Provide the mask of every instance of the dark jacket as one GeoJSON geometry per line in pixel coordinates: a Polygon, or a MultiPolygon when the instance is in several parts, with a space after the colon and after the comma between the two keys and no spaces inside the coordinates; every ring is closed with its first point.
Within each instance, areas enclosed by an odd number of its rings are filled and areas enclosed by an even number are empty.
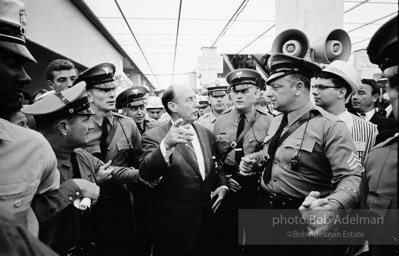
{"type": "MultiPolygon", "coordinates": [[[[165,250],[172,252],[188,252],[193,250],[198,238],[201,224],[205,221],[204,217],[206,212],[211,212],[212,201],[210,197],[211,192],[215,189],[218,178],[215,170],[215,166],[212,157],[212,150],[214,143],[214,138],[211,132],[202,126],[195,124],[193,125],[199,138],[205,164],[205,179],[203,180],[198,170],[193,168],[193,164],[185,145],[181,144],[177,145],[170,158],[170,167],[166,162],[160,150],[160,144],[163,139],[171,127],[170,121],[143,134],[143,154],[140,160],[140,176],[144,179],[150,181],[162,177],[161,182],[154,189],[154,195],[155,199],[153,220],[155,245],[165,250]]],[[[220,184],[227,184],[222,175],[220,178],[220,184]]]]}

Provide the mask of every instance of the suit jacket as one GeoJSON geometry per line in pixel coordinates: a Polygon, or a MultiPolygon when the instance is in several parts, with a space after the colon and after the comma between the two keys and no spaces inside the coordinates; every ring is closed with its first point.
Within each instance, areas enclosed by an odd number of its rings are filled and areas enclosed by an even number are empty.
{"type": "Polygon", "coordinates": [[[377,125],[378,132],[381,133],[382,131],[389,130],[395,128],[397,128],[397,123],[396,119],[393,119],[385,117],[376,112],[374,114],[369,121],[377,125]]]}
{"type": "Polygon", "coordinates": [[[397,132],[398,126],[397,120],[395,119],[385,117],[376,112],[372,117],[369,122],[376,124],[379,133],[376,140],[376,144],[380,143],[380,142],[384,141],[390,137],[391,137],[397,132]]]}
{"type": "MultiPolygon", "coordinates": [[[[214,138],[211,132],[204,127],[197,124],[193,124],[198,136],[203,154],[205,165],[205,179],[203,180],[199,171],[194,166],[184,144],[178,144],[170,157],[169,161],[170,165],[167,164],[160,150],[160,144],[171,127],[171,121],[158,127],[152,129],[143,134],[142,145],[143,149],[143,153],[140,160],[140,176],[145,180],[154,180],[162,177],[161,182],[154,189],[154,205],[153,220],[155,245],[168,251],[177,252],[185,252],[192,251],[197,241],[200,227],[205,215],[211,211],[212,201],[210,197],[211,192],[215,187],[217,179],[214,162],[212,158],[212,150],[214,143],[214,138]]],[[[223,185],[226,184],[225,180],[221,179],[223,185]]]]}

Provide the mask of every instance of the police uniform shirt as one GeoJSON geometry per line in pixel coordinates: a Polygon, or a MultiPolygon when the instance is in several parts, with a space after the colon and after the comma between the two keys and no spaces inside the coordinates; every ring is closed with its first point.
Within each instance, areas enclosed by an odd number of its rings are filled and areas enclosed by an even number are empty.
{"type": "Polygon", "coordinates": [[[146,116],[143,122],[144,123],[138,124],[136,123],[137,126],[141,135],[145,132],[153,128],[161,125],[161,123],[151,118],[147,117],[146,116]],[[142,127],[143,126],[145,127],[142,127]]]}
{"type": "Polygon", "coordinates": [[[203,126],[211,131],[213,131],[214,124],[217,118],[213,113],[213,110],[209,112],[204,114],[203,116],[199,117],[199,119],[195,122],[203,126]]]}
{"type": "MultiPolygon", "coordinates": [[[[217,147],[221,154],[225,149],[229,147],[232,142],[236,142],[236,134],[239,121],[240,117],[240,113],[235,109],[231,109],[226,111],[219,116],[214,124],[214,128],[213,132],[216,138],[217,147]]],[[[253,126],[246,134],[243,139],[243,144],[244,156],[248,154],[252,153],[258,150],[257,147],[259,147],[266,135],[271,122],[271,117],[267,114],[256,109],[253,106],[250,111],[245,115],[245,125],[248,125],[248,122],[252,119],[253,115],[259,115],[259,117],[256,121],[253,126]]],[[[225,164],[232,166],[238,166],[239,163],[235,163],[235,150],[230,151],[225,160],[225,164]]]]}
{"type": "MultiPolygon", "coordinates": [[[[116,113],[110,113],[112,114],[104,118],[108,119],[110,125],[108,130],[109,132],[112,126],[117,125],[115,133],[108,147],[108,151],[105,158],[105,162],[112,160],[112,164],[116,166],[127,166],[126,159],[120,158],[116,162],[115,157],[123,151],[129,149],[129,145],[136,149],[141,149],[141,136],[137,127],[133,119],[116,113]],[[121,126],[121,125],[123,125],[123,130],[121,126]]],[[[88,136],[89,137],[88,142],[85,146],[84,149],[93,154],[101,152],[100,147],[100,143],[102,131],[101,128],[103,122],[103,118],[96,115],[90,117],[93,123],[94,127],[90,132],[88,136]]]]}
{"type": "Polygon", "coordinates": [[[1,174],[0,185],[0,211],[11,213],[15,218],[17,223],[27,228],[33,234],[37,236],[38,232],[38,224],[37,219],[31,208],[31,204],[32,200],[35,195],[58,189],[60,184],[60,175],[57,169],[57,162],[54,153],[46,139],[38,132],[18,126],[0,118],[0,170],[1,174]]]}
{"type": "MultiPolygon", "coordinates": [[[[360,173],[363,168],[361,164],[349,131],[343,122],[333,115],[319,108],[316,108],[321,113],[300,126],[290,135],[286,138],[278,148],[276,152],[272,167],[272,175],[270,181],[265,185],[262,178],[261,185],[265,190],[281,195],[297,198],[304,198],[308,195],[310,191],[319,191],[322,197],[332,198],[340,202],[345,208],[349,209],[354,207],[358,200],[358,194],[360,178],[360,173]],[[291,161],[296,151],[299,151],[299,170],[292,170],[291,165],[291,161]]],[[[293,111],[288,114],[288,124],[283,133],[297,120],[306,113],[315,108],[312,103],[308,103],[293,111]]],[[[281,122],[283,114],[273,118],[267,137],[265,139],[265,146],[263,149],[263,156],[267,155],[269,143],[281,122]]]]}

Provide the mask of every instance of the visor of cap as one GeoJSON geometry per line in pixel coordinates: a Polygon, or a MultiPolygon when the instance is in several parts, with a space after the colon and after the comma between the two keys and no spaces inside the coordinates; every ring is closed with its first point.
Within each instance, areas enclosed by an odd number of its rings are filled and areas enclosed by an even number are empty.
{"type": "Polygon", "coordinates": [[[103,83],[102,83],[91,85],[86,86],[89,88],[104,89],[113,89],[117,87],[117,85],[115,81],[111,81],[103,83]]]}
{"type": "Polygon", "coordinates": [[[138,106],[145,105],[145,102],[143,98],[138,98],[138,99],[131,102],[126,105],[128,106],[138,106]]]}
{"type": "Polygon", "coordinates": [[[288,72],[286,71],[284,72],[279,72],[271,74],[267,80],[266,83],[267,84],[269,85],[271,82],[277,79],[287,75],[293,73],[293,71],[288,72]]]}
{"type": "Polygon", "coordinates": [[[233,85],[232,87],[234,92],[235,91],[239,91],[248,89],[254,86],[254,84],[244,83],[246,84],[241,84],[233,85]]]}
{"type": "Polygon", "coordinates": [[[35,63],[37,63],[36,59],[33,56],[29,51],[26,46],[21,44],[10,42],[4,41],[0,41],[0,48],[2,48],[14,53],[24,58],[28,61],[35,63]]]}
{"type": "Polygon", "coordinates": [[[227,91],[225,90],[217,90],[213,91],[209,91],[208,94],[211,96],[222,96],[227,95],[227,91]]]}
{"type": "Polygon", "coordinates": [[[88,108],[83,110],[76,113],[78,115],[88,115],[92,116],[90,115],[95,115],[95,113],[90,107],[88,108]]]}
{"type": "Polygon", "coordinates": [[[63,91],[56,94],[49,95],[41,100],[36,102],[31,105],[25,105],[21,110],[23,113],[35,116],[40,117],[45,121],[64,117],[70,115],[74,115],[82,113],[85,114],[89,114],[85,110],[89,109],[90,105],[87,96],[82,96],[85,91],[86,84],[82,82],[68,89],[63,91]]]}

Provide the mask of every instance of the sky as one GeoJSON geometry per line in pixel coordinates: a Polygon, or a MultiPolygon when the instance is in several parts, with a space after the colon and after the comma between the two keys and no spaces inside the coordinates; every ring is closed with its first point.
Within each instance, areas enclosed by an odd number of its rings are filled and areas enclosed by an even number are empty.
{"type": "MultiPolygon", "coordinates": [[[[222,54],[264,54],[269,53],[276,35],[276,5],[274,0],[147,0],[143,1],[135,0],[84,0],[85,2],[152,84],[155,88],[165,88],[172,84],[185,84],[189,82],[189,74],[198,71],[199,61],[206,53],[201,49],[209,47],[216,47],[216,58],[222,54]]],[[[343,2],[343,24],[341,28],[347,32],[352,42],[352,52],[366,48],[370,38],[379,27],[395,15],[398,11],[398,0],[355,0],[343,2]]],[[[304,0],[283,0],[298,5],[299,10],[304,0]]],[[[328,9],[328,4],[335,0],[312,0],[317,2],[324,1],[328,9]]],[[[199,82],[198,72],[194,75],[199,82]]]]}

